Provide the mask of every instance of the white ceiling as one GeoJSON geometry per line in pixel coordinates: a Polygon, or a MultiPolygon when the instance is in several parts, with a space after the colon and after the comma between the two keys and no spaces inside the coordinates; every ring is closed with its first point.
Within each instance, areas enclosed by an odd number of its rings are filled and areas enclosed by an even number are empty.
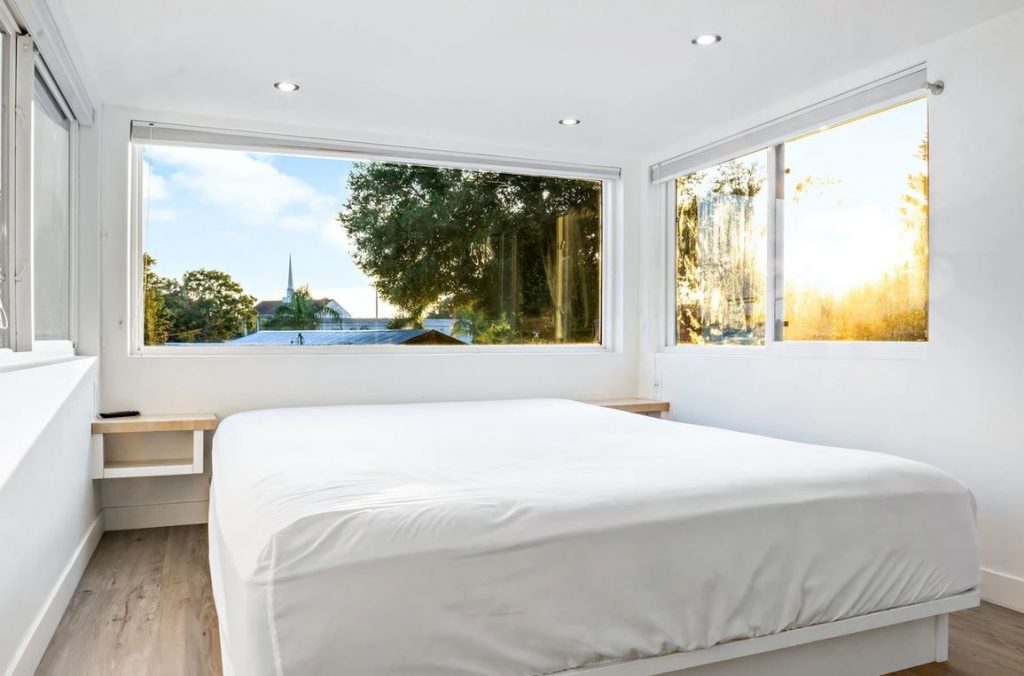
{"type": "Polygon", "coordinates": [[[1021,0],[506,0],[49,0],[67,41],[84,63],[85,74],[101,103],[418,138],[457,150],[471,150],[478,143],[610,156],[654,150],[665,141],[800,92],[1023,5],[1021,0]],[[724,42],[710,48],[694,48],[689,39],[701,32],[721,32],[724,42]],[[285,96],[270,88],[279,79],[296,80],[303,90],[285,96]],[[562,129],[555,122],[565,116],[581,117],[583,125],[562,129]]]}

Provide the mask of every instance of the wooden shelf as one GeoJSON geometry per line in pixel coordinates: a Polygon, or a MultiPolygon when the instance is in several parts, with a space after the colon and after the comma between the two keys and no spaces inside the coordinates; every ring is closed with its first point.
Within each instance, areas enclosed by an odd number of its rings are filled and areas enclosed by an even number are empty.
{"type": "Polygon", "coordinates": [[[194,473],[193,461],[191,457],[186,458],[167,460],[123,461],[105,461],[102,478],[118,478],[191,474],[194,473]]]}
{"type": "Polygon", "coordinates": [[[585,402],[594,405],[628,412],[644,414],[659,414],[670,410],[670,403],[667,401],[642,398],[620,398],[617,399],[592,400],[585,402]]]}
{"type": "Polygon", "coordinates": [[[106,434],[160,432],[212,430],[216,428],[218,421],[215,414],[171,414],[169,415],[141,415],[132,417],[103,419],[95,420],[92,424],[92,434],[106,434]]]}
{"type": "Polygon", "coordinates": [[[95,420],[92,424],[93,443],[91,463],[93,478],[101,479],[196,474],[203,473],[205,432],[217,428],[217,417],[212,414],[171,414],[167,415],[143,415],[131,417],[95,420]],[[166,458],[124,461],[108,460],[105,453],[104,435],[136,433],[174,433],[191,432],[191,442],[188,456],[170,459],[166,458]]]}

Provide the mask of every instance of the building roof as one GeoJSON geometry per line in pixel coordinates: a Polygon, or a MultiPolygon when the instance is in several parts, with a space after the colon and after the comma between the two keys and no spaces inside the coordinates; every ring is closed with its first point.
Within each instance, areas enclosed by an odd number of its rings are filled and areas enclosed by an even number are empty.
{"type": "Polygon", "coordinates": [[[262,330],[228,342],[227,345],[298,345],[300,333],[306,346],[353,345],[441,344],[457,345],[466,343],[447,334],[431,329],[385,329],[381,330],[308,330],[304,331],[286,330],[262,330]]]}
{"type": "Polygon", "coordinates": [[[277,307],[284,301],[278,300],[263,300],[265,301],[260,301],[255,305],[255,309],[258,315],[273,315],[277,307]]]}

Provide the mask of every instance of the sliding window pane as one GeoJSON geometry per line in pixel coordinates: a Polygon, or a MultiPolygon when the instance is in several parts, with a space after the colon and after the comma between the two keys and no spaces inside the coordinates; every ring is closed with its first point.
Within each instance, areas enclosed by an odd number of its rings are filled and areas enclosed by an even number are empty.
{"type": "Polygon", "coordinates": [[[37,77],[35,84],[32,111],[32,194],[33,308],[34,336],[36,340],[70,340],[70,326],[70,224],[69,213],[70,167],[70,124],[50,94],[45,83],[37,77]]]}
{"type": "Polygon", "coordinates": [[[767,150],[762,150],[680,178],[676,180],[676,263],[677,344],[714,344],[763,345],[765,338],[765,301],[767,253],[767,150]]]}
{"type": "Polygon", "coordinates": [[[785,317],[780,339],[824,341],[927,341],[928,309],[928,170],[927,101],[920,99],[820,131],[785,144],[784,306],[777,308],[777,316],[785,317]]]}

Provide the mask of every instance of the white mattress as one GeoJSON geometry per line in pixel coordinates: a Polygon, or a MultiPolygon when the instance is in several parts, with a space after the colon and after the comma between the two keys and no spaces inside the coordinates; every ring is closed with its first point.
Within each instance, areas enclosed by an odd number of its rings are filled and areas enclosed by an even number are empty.
{"type": "Polygon", "coordinates": [[[939,469],[889,455],[803,444],[662,420],[561,400],[511,401],[285,409],[236,414],[223,421],[215,437],[213,493],[210,512],[211,563],[226,671],[235,674],[459,675],[549,674],[574,667],[689,650],[950,596],[977,587],[979,570],[972,497],[964,486],[939,469]]]}

